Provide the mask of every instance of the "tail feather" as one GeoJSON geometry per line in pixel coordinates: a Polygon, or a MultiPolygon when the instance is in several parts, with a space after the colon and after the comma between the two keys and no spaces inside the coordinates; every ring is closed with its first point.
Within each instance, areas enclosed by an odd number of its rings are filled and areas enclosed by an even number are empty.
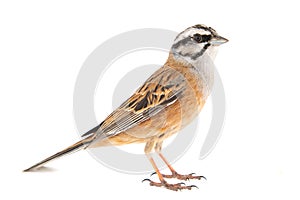
{"type": "Polygon", "coordinates": [[[53,160],[63,156],[66,155],[77,152],[78,151],[84,149],[91,143],[93,139],[93,135],[90,136],[76,143],[61,151],[47,158],[32,166],[22,171],[25,172],[31,171],[33,170],[43,166],[44,165],[49,162],[53,160]]]}

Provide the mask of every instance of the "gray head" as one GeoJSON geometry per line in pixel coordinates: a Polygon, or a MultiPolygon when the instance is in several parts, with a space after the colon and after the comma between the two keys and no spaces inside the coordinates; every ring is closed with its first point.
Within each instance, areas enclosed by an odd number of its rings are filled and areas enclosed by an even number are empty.
{"type": "Polygon", "coordinates": [[[179,57],[187,61],[191,62],[195,61],[199,59],[205,54],[214,57],[214,55],[218,46],[228,41],[227,39],[220,36],[213,28],[198,24],[194,26],[188,28],[182,32],[178,34],[178,35],[175,39],[174,43],[172,46],[171,51],[175,57],[179,57]]]}

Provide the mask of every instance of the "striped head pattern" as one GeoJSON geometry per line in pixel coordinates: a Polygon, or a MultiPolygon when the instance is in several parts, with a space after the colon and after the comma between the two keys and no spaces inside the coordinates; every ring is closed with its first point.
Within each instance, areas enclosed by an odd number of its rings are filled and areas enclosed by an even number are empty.
{"type": "Polygon", "coordinates": [[[217,47],[218,46],[228,41],[227,39],[220,36],[213,28],[198,24],[194,26],[188,28],[182,32],[177,35],[172,46],[171,51],[175,57],[179,57],[189,62],[194,62],[201,58],[205,53],[213,58],[217,47]]]}

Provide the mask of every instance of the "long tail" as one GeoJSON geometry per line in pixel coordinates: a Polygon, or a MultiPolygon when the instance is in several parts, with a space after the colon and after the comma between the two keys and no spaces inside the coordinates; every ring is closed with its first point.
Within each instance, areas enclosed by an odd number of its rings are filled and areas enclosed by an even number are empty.
{"type": "Polygon", "coordinates": [[[92,142],[94,138],[94,134],[91,135],[76,143],[61,151],[49,157],[34,165],[22,171],[26,172],[31,171],[40,167],[53,160],[63,156],[66,155],[77,152],[78,151],[84,149],[92,142]]]}

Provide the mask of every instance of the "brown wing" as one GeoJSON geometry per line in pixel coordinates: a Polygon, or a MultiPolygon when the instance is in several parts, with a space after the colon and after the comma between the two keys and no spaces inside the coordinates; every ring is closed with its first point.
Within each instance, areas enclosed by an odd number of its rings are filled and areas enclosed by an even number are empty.
{"type": "MultiPolygon", "coordinates": [[[[118,108],[114,111],[99,125],[93,129],[98,129],[97,134],[105,133],[105,136],[111,136],[127,130],[132,127],[148,119],[154,115],[158,113],[176,101],[178,96],[183,92],[184,88],[182,82],[185,80],[181,74],[171,68],[167,67],[162,67],[153,74],[135,93],[118,108]]],[[[92,133],[92,130],[91,130],[82,136],[86,136],[92,133]]]]}

